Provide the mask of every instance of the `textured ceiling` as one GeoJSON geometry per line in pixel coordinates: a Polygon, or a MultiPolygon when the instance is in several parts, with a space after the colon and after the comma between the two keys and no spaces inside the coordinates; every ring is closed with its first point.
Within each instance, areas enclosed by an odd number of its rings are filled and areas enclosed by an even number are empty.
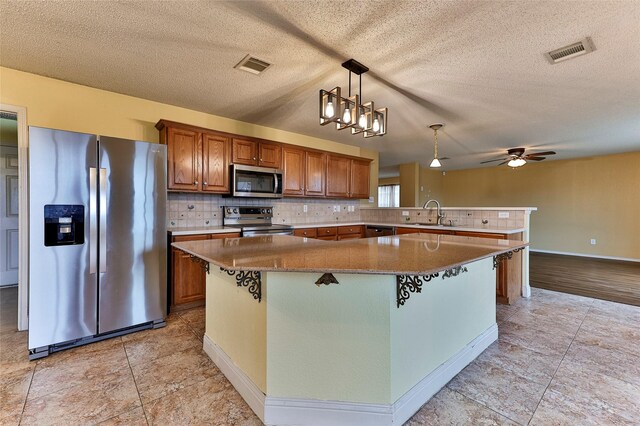
{"type": "Polygon", "coordinates": [[[427,167],[433,150],[432,132],[426,127],[433,122],[446,123],[438,138],[440,155],[452,158],[444,162],[445,169],[480,167],[480,161],[494,158],[511,146],[558,151],[557,159],[640,150],[640,1],[374,1],[117,1],[0,1],[0,65],[90,86],[380,151],[382,167],[417,161],[427,167]],[[388,135],[367,140],[318,124],[318,90],[340,85],[346,90],[348,73],[339,64],[352,57],[371,68],[362,81],[364,99],[389,108],[388,135]],[[577,41],[590,35],[597,51],[582,57],[550,66],[542,53],[577,41]],[[274,65],[259,77],[232,68],[248,53],[274,65]]]}

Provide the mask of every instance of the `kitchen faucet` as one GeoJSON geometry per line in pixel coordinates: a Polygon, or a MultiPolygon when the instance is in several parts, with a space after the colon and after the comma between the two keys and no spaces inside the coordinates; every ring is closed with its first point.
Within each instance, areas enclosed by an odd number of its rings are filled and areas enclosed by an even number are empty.
{"type": "Polygon", "coordinates": [[[428,205],[433,202],[435,202],[437,210],[436,212],[437,214],[437,225],[442,225],[441,221],[445,216],[444,212],[443,214],[442,212],[440,204],[436,199],[430,199],[423,205],[423,209],[427,209],[428,205]]]}

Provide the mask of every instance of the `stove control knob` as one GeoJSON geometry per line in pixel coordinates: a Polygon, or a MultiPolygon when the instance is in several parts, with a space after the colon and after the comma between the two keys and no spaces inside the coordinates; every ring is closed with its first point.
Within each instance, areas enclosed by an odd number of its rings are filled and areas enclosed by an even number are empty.
{"type": "Polygon", "coordinates": [[[264,214],[268,211],[267,210],[263,208],[262,210],[261,208],[261,213],[264,214]]]}
{"type": "Polygon", "coordinates": [[[227,208],[226,211],[227,214],[231,214],[231,209],[229,208],[227,208]]]}
{"type": "Polygon", "coordinates": [[[238,213],[238,209],[236,208],[234,208],[233,211],[234,214],[237,214],[238,213]]]}
{"type": "Polygon", "coordinates": [[[270,214],[272,213],[272,209],[267,209],[267,213],[270,214]]]}

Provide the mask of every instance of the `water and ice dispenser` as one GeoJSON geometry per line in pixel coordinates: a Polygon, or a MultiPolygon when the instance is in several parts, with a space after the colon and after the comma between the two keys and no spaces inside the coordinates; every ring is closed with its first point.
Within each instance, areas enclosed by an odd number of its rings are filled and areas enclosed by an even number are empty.
{"type": "Polygon", "coordinates": [[[74,245],[84,243],[84,205],[44,205],[44,246],[74,245]]]}

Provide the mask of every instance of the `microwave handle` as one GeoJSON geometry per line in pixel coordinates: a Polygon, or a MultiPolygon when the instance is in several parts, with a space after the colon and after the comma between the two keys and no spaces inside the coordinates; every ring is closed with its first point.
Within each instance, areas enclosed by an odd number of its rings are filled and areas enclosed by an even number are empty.
{"type": "Polygon", "coordinates": [[[278,182],[278,175],[277,173],[273,173],[275,185],[274,186],[274,194],[278,194],[279,183],[278,182]]]}

